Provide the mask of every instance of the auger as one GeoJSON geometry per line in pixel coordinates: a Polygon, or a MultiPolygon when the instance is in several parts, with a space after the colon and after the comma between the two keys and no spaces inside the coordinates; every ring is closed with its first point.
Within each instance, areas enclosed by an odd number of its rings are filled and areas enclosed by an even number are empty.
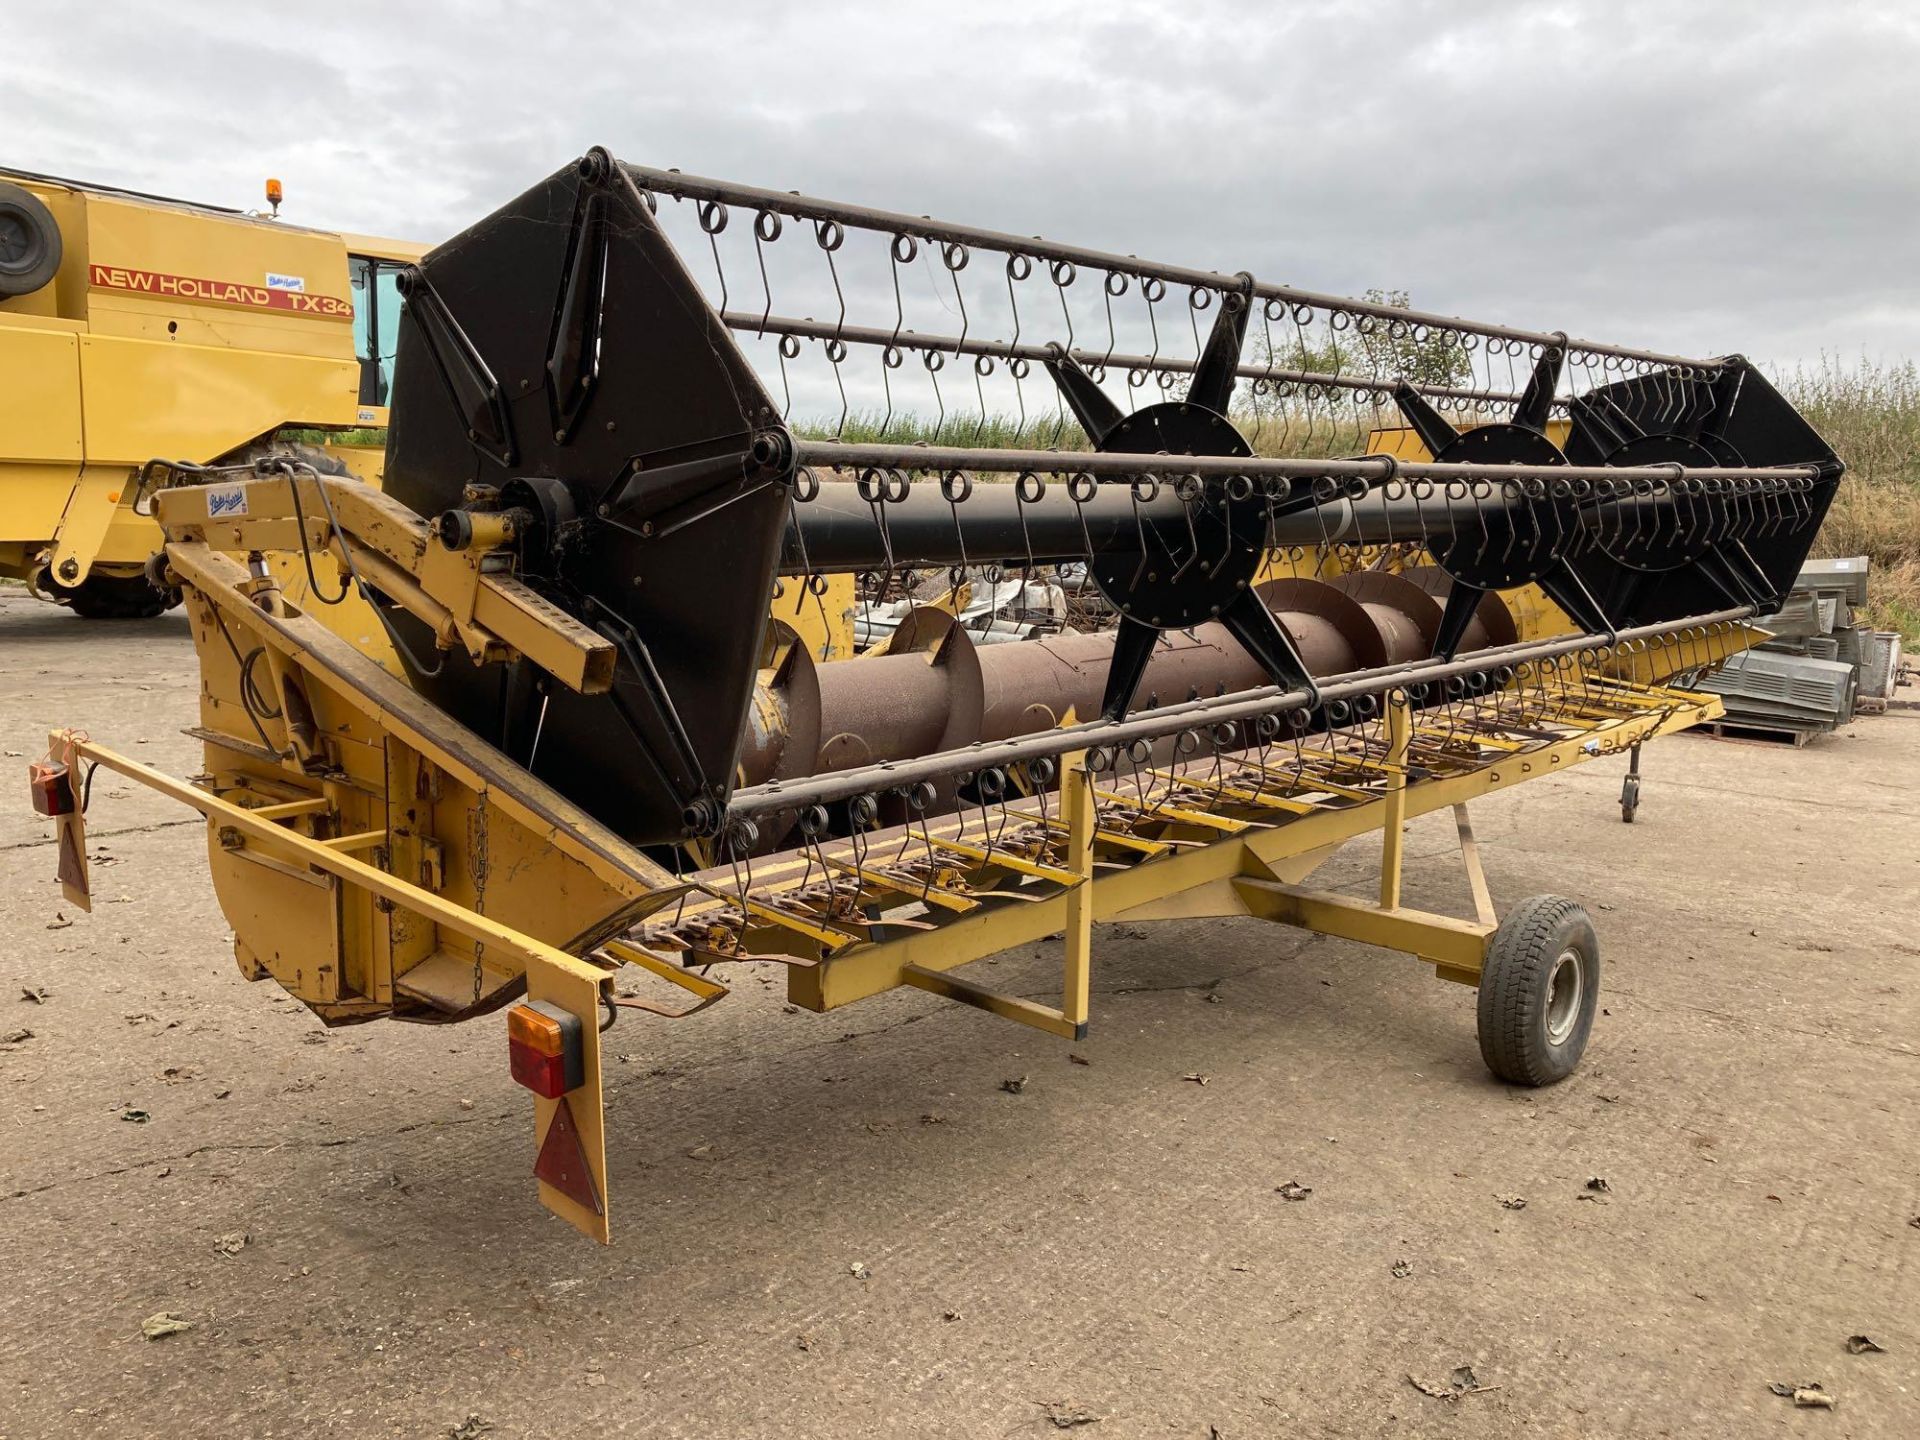
{"type": "Polygon", "coordinates": [[[1550,1084],[1577,1064],[1594,1018],[1600,963],[1590,921],[1573,901],[1536,896],[1499,922],[1471,843],[1467,801],[1699,722],[1717,703],[1676,683],[1752,642],[1750,621],[1789,586],[1841,477],[1835,454],[1750,363],[1685,357],[1492,324],[620,162],[596,149],[438,248],[408,273],[382,491],[279,458],[219,471],[155,461],[144,478],[200,659],[206,774],[182,783],[65,730],[35,771],[35,802],[56,821],[66,894],[88,904],[80,773],[103,764],[199,808],[243,974],[275,980],[331,1024],[384,1017],[457,1022],[507,1006],[514,1076],[536,1092],[542,1201],[600,1239],[609,1233],[598,1033],[623,1007],[686,1015],[726,995],[714,965],[777,963],[796,1004],[819,1011],[909,985],[1066,1037],[1085,1033],[1094,921],[1252,914],[1409,953],[1480,992],[1481,1053],[1504,1080],[1550,1084]],[[1113,623],[983,647],[957,618],[972,584],[1067,572],[1083,579],[1113,623]],[[1467,921],[1401,905],[1401,829],[1410,815],[1453,807],[1476,910],[1467,921]],[[977,957],[1062,935],[1060,1004],[1004,994],[954,973],[977,957]],[[883,647],[858,657],[802,639],[802,616],[803,611],[913,598],[883,647]],[[1378,904],[1302,883],[1339,844],[1380,835],[1378,904]],[[694,996],[682,1011],[615,992],[613,975],[633,966],[694,996]]]}

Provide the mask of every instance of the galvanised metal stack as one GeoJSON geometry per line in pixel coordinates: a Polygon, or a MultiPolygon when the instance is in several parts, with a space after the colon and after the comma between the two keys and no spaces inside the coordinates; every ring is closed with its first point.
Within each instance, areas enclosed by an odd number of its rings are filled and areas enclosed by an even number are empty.
{"type": "Polygon", "coordinates": [[[1908,682],[1903,654],[1903,638],[1898,631],[1874,631],[1869,634],[1867,653],[1862,662],[1862,675],[1857,706],[1861,713],[1884,713],[1898,685],[1908,682]]]}
{"type": "Polygon", "coordinates": [[[1863,556],[1807,561],[1786,603],[1776,612],[1755,621],[1775,637],[1756,649],[1734,656],[1702,683],[1723,697],[1726,725],[1791,735],[1796,744],[1849,722],[1857,711],[1883,712],[1900,677],[1900,635],[1855,622],[1867,598],[1868,557],[1863,556]]]}

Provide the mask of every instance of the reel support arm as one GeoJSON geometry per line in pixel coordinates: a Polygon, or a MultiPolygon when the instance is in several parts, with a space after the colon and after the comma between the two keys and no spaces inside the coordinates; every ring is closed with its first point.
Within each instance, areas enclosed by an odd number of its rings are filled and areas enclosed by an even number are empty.
{"type": "Polygon", "coordinates": [[[447,544],[446,532],[377,490],[351,479],[316,474],[309,469],[274,477],[215,484],[175,485],[158,493],[155,510],[169,538],[234,552],[332,553],[349,579],[356,575],[427,625],[442,648],[458,644],[478,663],[501,663],[524,656],[568,688],[585,694],[604,693],[612,684],[616,646],[517,579],[508,567],[512,526],[496,525],[488,543],[447,544]]]}

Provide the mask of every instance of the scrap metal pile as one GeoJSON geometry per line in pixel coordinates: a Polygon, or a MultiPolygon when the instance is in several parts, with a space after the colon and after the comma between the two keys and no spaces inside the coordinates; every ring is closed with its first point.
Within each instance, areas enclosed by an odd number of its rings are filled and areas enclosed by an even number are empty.
{"type": "Polygon", "coordinates": [[[183,588],[200,664],[205,774],[182,783],[67,731],[35,772],[35,802],[57,819],[68,898],[88,898],[79,767],[104,763],[205,813],[213,875],[247,976],[274,979],[326,1020],[463,1020],[510,1002],[515,1076],[538,1093],[542,1201],[605,1239],[598,1014],[662,1006],[614,991],[615,972],[634,965],[713,1003],[717,961],[784,964],[794,1002],[820,1011],[908,984],[1068,1037],[1085,1031],[1092,921],[1253,914],[1403,950],[1480,989],[1481,1053],[1503,1079],[1542,1085],[1569,1073],[1585,1044],[1600,976],[1591,925],[1573,901],[1537,896],[1497,923],[1464,813],[1467,800],[1709,718],[1718,702],[1668,685],[1746,647],[1793,582],[1842,472],[1830,448],[1745,360],[1686,358],[1314,293],[1261,280],[624,164],[596,149],[436,250],[407,275],[383,492],[279,458],[238,473],[152,466],[166,583],[183,588]],[[1432,916],[1400,904],[1400,834],[1409,815],[1455,808],[1477,919],[1432,916]],[[953,974],[970,960],[1052,935],[1066,936],[1061,1005],[995,992],[953,974]],[[1383,843],[1379,906],[1298,886],[1337,845],[1370,833],[1383,843]],[[869,653],[842,659],[801,634],[849,593],[869,653]],[[918,415],[924,444],[890,438],[918,415]]]}
{"type": "Polygon", "coordinates": [[[1862,556],[1806,562],[1783,606],[1756,621],[1772,637],[1756,648],[1731,657],[1701,683],[1723,699],[1726,726],[1786,736],[1798,744],[1850,722],[1857,713],[1883,713],[1902,679],[1900,633],[1876,630],[1865,620],[1869,558],[1862,556]]]}

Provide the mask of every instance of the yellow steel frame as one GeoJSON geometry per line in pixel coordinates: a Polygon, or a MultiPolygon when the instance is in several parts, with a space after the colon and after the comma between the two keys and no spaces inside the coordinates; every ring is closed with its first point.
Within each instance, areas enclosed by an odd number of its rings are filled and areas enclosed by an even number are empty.
{"type": "MultiPolygon", "coordinates": [[[[551,1002],[582,1018],[585,1079],[566,1099],[602,1201],[596,1212],[540,1181],[541,1203],[603,1243],[609,1238],[599,1025],[602,989],[609,981],[611,966],[575,956],[391,874],[350,852],[366,847],[361,836],[329,841],[303,835],[284,822],[324,810],[325,801],[299,801],[253,809],[181,781],[69,731],[55,731],[49,737],[49,753],[64,759],[73,774],[83,762],[96,764],[196,809],[207,818],[221,848],[233,854],[257,849],[269,858],[327,874],[503,955],[524,970],[527,997],[551,1002]]],[[[78,809],[58,820],[58,848],[85,856],[84,817],[78,809]]],[[[561,1102],[536,1097],[536,1153],[561,1102]]],[[[92,908],[83,876],[79,885],[67,887],[68,898],[86,911],[92,908]]]]}
{"type": "MultiPolygon", "coordinates": [[[[785,937],[772,953],[706,954],[669,936],[664,957],[640,921],[624,935],[604,934],[577,955],[481,912],[473,899],[405,879],[382,865],[391,835],[374,824],[347,825],[336,795],[186,784],[68,731],[54,733],[49,750],[72,767],[96,762],[191,806],[208,818],[215,853],[326,877],[461,938],[525,980],[526,993],[596,1021],[618,966],[633,963],[692,992],[695,1003],[677,1012],[640,1001],[656,1014],[687,1015],[723,997],[726,987],[684,968],[724,958],[785,960],[793,1001],[822,1012],[904,985],[947,997],[1067,1039],[1087,1033],[1095,921],[1251,915],[1406,952],[1432,964],[1440,978],[1475,984],[1495,921],[1464,807],[1472,800],[1714,717],[1715,697],[1585,678],[1544,698],[1559,739],[1480,763],[1424,749],[1403,702],[1389,703],[1383,749],[1363,744],[1295,777],[1295,801],[1267,823],[1210,813],[1171,798],[1216,787],[1222,800],[1253,792],[1191,772],[1167,772],[1167,794],[1127,796],[1089,775],[1083,754],[1065,757],[1058,815],[1036,827],[1043,849],[1028,853],[973,840],[964,817],[926,830],[930,853],[964,865],[974,884],[939,885],[868,864],[859,850],[775,858],[747,896],[704,881],[642,883],[632,913],[663,925],[661,905],[679,895],[694,927],[717,924],[735,906],[753,933],[785,937]],[[1402,827],[1412,816],[1453,808],[1476,910],[1472,921],[1413,909],[1401,904],[1402,827]],[[1058,933],[1063,936],[1062,994],[1058,1006],[1000,992],[952,973],[971,961],[1058,933]],[[901,908],[920,903],[937,924],[882,913],[849,929],[811,909],[794,867],[814,863],[901,908]],[[1342,844],[1379,829],[1383,875],[1376,900],[1311,889],[1299,883],[1342,844]],[[1164,833],[1147,840],[1111,829],[1127,815],[1152,818],[1164,833]],[[1367,785],[1341,783],[1333,775],[1372,776],[1367,785]]],[[[597,1024],[587,1024],[587,1083],[567,1097],[600,1203],[588,1208],[542,1182],[541,1202],[588,1234],[607,1240],[609,1208],[597,1024]]],[[[469,745],[443,717],[379,710],[378,683],[358,702],[380,714],[380,725],[457,770],[469,745]]],[[[278,658],[312,682],[321,674],[290,640],[295,632],[321,650],[340,641],[299,631],[296,617],[255,612],[256,634],[276,645],[278,658]]],[[[87,905],[83,816],[62,818],[59,854],[81,861],[62,870],[87,905]]],[[[195,583],[237,599],[231,579],[189,563],[195,583]]],[[[536,1141],[544,1140],[559,1104],[537,1100],[536,1141]]]]}
{"type": "MultiPolygon", "coordinates": [[[[665,872],[434,707],[282,593],[261,553],[327,555],[354,569],[481,663],[524,655],[578,690],[604,689],[612,669],[607,643],[517,584],[488,548],[448,551],[420,518],[368,487],[302,474],[243,482],[214,517],[204,485],[161,492],[169,567],[185,589],[200,660],[207,775],[183,783],[71,732],[55,732],[50,752],[73,768],[97,763],[195,808],[208,820],[210,865],[245,974],[273,977],[332,1023],[409,1009],[463,1019],[525,991],[587,1019],[587,1084],[567,1097],[599,1202],[586,1207],[543,1183],[542,1203],[602,1241],[609,1232],[597,1021],[602,1008],[628,1002],[663,1015],[687,1015],[725,996],[725,985],[689,971],[723,960],[772,960],[788,965],[790,998],[820,1012],[907,985],[1070,1039],[1088,1024],[1095,921],[1250,915],[1417,955],[1444,978],[1474,984],[1496,921],[1464,808],[1474,799],[1714,717],[1716,700],[1648,683],[1744,647],[1744,632],[1681,637],[1620,659],[1615,677],[1544,668],[1511,690],[1415,717],[1393,696],[1377,735],[1351,732],[1291,747],[1292,767],[1248,755],[1100,778],[1081,754],[1064,757],[1060,791],[1011,802],[997,831],[962,814],[918,827],[920,866],[874,862],[870,836],[754,862],[745,886],[723,871],[682,879],[665,872]],[[1453,807],[1476,912],[1469,921],[1404,906],[1402,828],[1411,817],[1453,807]],[[1059,933],[1064,940],[1058,1004],[1004,993],[955,973],[971,961],[1059,933]],[[1382,834],[1380,892],[1364,901],[1301,884],[1337,847],[1377,829],[1382,834]],[[614,997],[611,976],[628,963],[674,983],[694,998],[680,1010],[614,997]],[[488,849],[509,881],[487,890],[488,849]]],[[[61,819],[62,880],[80,905],[89,904],[82,816],[61,819]]],[[[538,1101],[535,1139],[545,1139],[559,1105],[538,1101]]]]}
{"type": "Polygon", "coordinates": [[[442,647],[461,646],[478,662],[526,656],[569,687],[587,693],[604,692],[611,684],[616,654],[613,644],[542,597],[491,560],[503,537],[490,547],[449,550],[414,511],[378,490],[352,479],[289,471],[285,476],[217,486],[194,485],[162,490],[154,507],[170,541],[169,564],[198,589],[208,589],[208,575],[195,559],[200,550],[332,554],[428,624],[442,647]],[[230,512],[216,519],[208,511],[216,496],[226,498],[230,512]]]}
{"type": "MultiPolygon", "coordinates": [[[[908,984],[1071,1039],[1085,1034],[1092,923],[1253,915],[1408,953],[1432,964],[1440,978],[1476,984],[1486,943],[1497,926],[1465,808],[1470,801],[1712,719],[1719,711],[1716,697],[1668,690],[1646,695],[1658,705],[1625,710],[1516,760],[1410,781],[1402,769],[1382,793],[1290,818],[1286,823],[1215,835],[1208,843],[1169,850],[1126,869],[1098,870],[1093,787],[1079,766],[1067,769],[1062,802],[1076,816],[1066,846],[1073,882],[1022,904],[982,904],[969,913],[946,916],[937,928],[847,949],[789,970],[789,999],[823,1012],[908,984]],[[1472,921],[1413,909],[1401,905],[1402,827],[1409,818],[1453,808],[1476,914],[1472,921]],[[1065,935],[1064,1002],[1058,1008],[995,992],[949,973],[968,963],[1060,932],[1065,935]],[[1344,843],[1377,830],[1383,836],[1379,903],[1302,887],[1299,883],[1344,843]]],[[[1403,761],[1411,731],[1401,710],[1396,745],[1403,761]]],[[[768,881],[780,885],[778,864],[768,881]]]]}
{"type": "MultiPolygon", "coordinates": [[[[901,965],[899,983],[958,1001],[1071,1040],[1085,1037],[1090,1003],[1096,817],[1094,784],[1085,767],[1084,751],[1064,757],[1061,799],[1069,861],[1067,881],[1057,902],[1065,955],[1061,1005],[1051,1006],[999,992],[948,974],[949,967],[912,960],[901,965]]],[[[806,1003],[797,986],[794,998],[806,1003]]]]}

